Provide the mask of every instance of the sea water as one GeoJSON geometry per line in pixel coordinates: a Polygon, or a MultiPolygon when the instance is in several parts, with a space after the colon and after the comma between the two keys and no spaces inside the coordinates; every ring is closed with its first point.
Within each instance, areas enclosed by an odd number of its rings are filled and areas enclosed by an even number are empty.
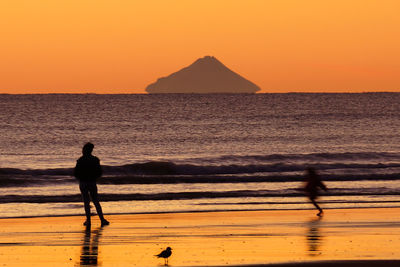
{"type": "Polygon", "coordinates": [[[329,189],[320,198],[323,208],[400,207],[400,93],[364,93],[360,94],[232,94],[98,95],[92,94],[70,95],[0,95],[0,217],[47,216],[74,214],[83,214],[83,209],[77,182],[71,174],[83,145],[89,141],[95,144],[94,154],[100,158],[104,174],[98,182],[104,213],[136,213],[231,210],[300,209],[312,208],[303,191],[304,170],[310,166],[315,167],[329,189]]]}

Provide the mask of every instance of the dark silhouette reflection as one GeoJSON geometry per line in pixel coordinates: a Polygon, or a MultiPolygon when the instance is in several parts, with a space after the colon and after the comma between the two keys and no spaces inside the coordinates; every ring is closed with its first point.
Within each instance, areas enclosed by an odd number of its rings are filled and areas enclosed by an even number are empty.
{"type": "Polygon", "coordinates": [[[322,240],[323,238],[320,233],[320,229],[321,217],[316,218],[318,219],[312,219],[308,224],[308,231],[306,236],[308,245],[308,255],[311,256],[317,256],[321,254],[320,245],[321,247],[322,240]]]}
{"type": "Polygon", "coordinates": [[[85,228],[83,241],[80,259],[80,266],[98,266],[98,249],[99,239],[101,238],[103,227],[98,228],[92,232],[91,229],[90,225],[85,228]]]}
{"type": "Polygon", "coordinates": [[[316,200],[318,198],[319,194],[319,188],[324,189],[322,190],[327,191],[327,188],[323,183],[320,178],[315,169],[311,167],[308,167],[306,171],[306,181],[305,190],[307,195],[312,203],[319,211],[320,212],[316,215],[318,216],[322,216],[323,215],[323,211],[317,203],[316,200]]]}

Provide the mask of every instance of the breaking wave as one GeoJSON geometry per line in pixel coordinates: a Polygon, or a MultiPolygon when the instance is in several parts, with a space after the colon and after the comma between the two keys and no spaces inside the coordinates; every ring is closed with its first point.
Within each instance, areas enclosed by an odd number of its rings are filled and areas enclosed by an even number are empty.
{"type": "MultiPolygon", "coordinates": [[[[392,153],[317,153],[315,154],[254,155],[246,156],[225,156],[217,158],[195,159],[185,161],[154,161],[116,166],[103,166],[104,175],[98,183],[109,184],[135,184],[180,183],[222,183],[302,181],[303,173],[308,166],[312,166],[320,172],[324,180],[331,181],[378,180],[400,180],[400,154],[392,153]]],[[[67,183],[76,181],[72,178],[73,168],[32,169],[0,168],[0,186],[19,186],[48,183],[67,183]]]]}
{"type": "MultiPolygon", "coordinates": [[[[179,192],[153,193],[149,193],[145,194],[141,193],[123,194],[101,194],[101,201],[144,201],[153,200],[151,201],[164,200],[205,199],[228,198],[240,198],[244,197],[249,198],[280,198],[284,195],[286,198],[299,197],[304,197],[304,192],[297,188],[289,188],[282,190],[241,190],[217,192],[207,191],[179,192]]],[[[0,203],[58,203],[81,202],[81,194],[72,194],[70,195],[49,195],[45,196],[29,195],[6,195],[0,196],[0,203]]],[[[372,195],[377,196],[396,196],[400,194],[400,188],[384,189],[380,188],[374,189],[373,188],[367,189],[332,188],[327,192],[323,196],[368,196],[372,195]]]]}

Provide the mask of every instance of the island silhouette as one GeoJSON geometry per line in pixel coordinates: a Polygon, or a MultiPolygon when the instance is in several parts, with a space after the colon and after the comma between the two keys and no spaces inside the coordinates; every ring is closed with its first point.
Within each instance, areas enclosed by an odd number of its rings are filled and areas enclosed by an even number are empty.
{"type": "Polygon", "coordinates": [[[151,84],[146,87],[146,91],[149,93],[255,93],[261,89],[255,84],[229,69],[217,59],[212,56],[205,56],[205,57],[197,59],[194,63],[166,77],[159,78],[156,82],[151,84]]]}

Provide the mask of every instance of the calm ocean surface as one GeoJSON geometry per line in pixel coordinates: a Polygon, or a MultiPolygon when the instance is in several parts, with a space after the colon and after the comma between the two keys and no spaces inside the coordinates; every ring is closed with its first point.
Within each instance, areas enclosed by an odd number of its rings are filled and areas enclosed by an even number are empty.
{"type": "Polygon", "coordinates": [[[105,176],[98,182],[104,213],[130,213],[220,210],[297,209],[313,208],[300,191],[306,166],[316,167],[329,189],[320,199],[324,208],[379,207],[400,207],[400,93],[368,93],[364,94],[266,94],[242,95],[0,95],[0,217],[83,214],[78,186],[71,174],[83,144],[89,141],[95,144],[94,154],[100,158],[105,176]]]}

